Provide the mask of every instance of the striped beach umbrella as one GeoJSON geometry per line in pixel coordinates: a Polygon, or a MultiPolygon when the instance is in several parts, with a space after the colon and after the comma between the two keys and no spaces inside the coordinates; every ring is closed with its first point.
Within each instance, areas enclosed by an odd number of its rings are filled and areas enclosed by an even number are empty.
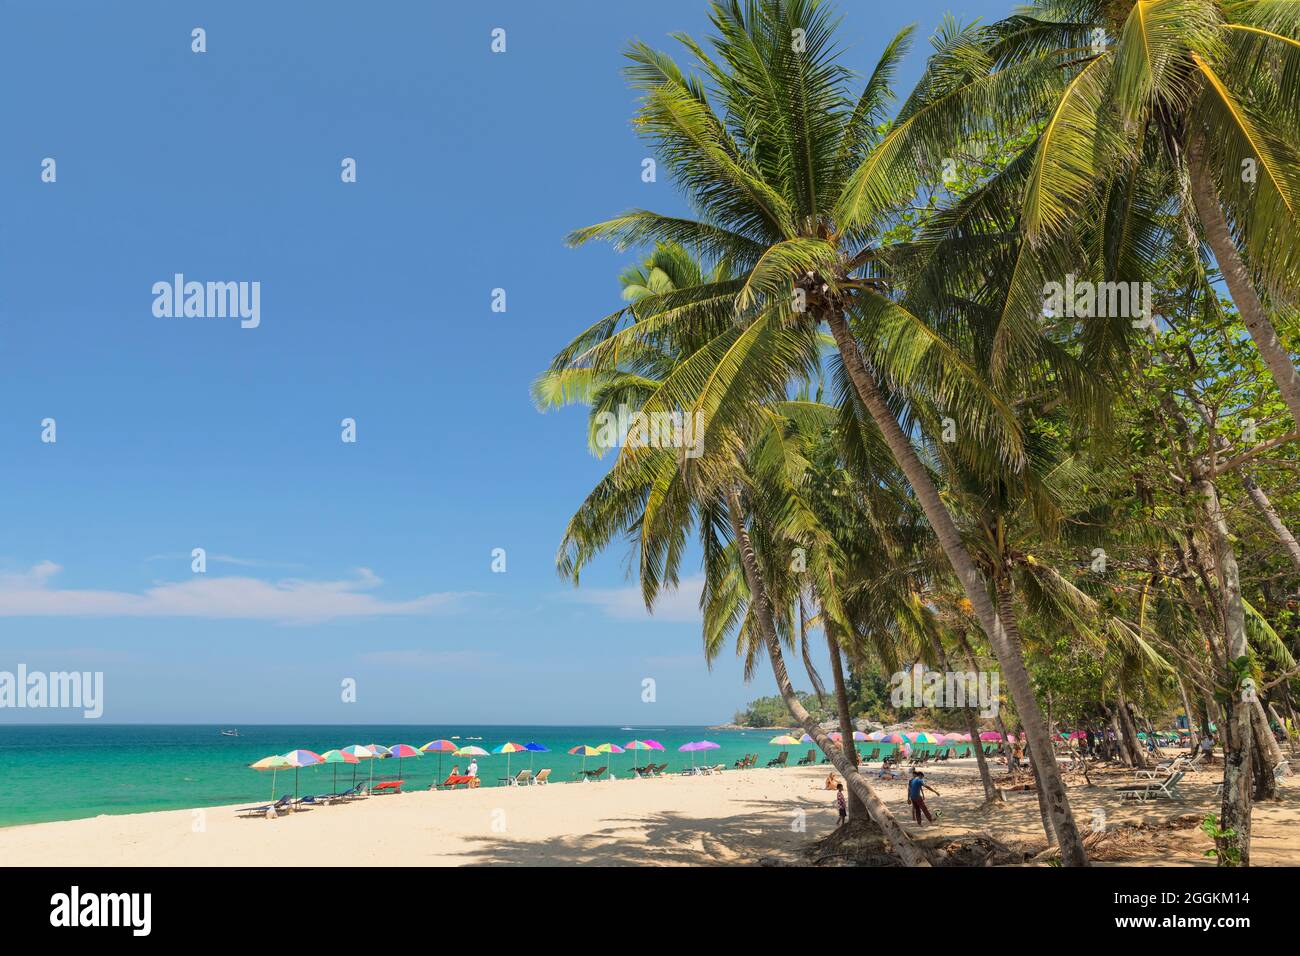
{"type": "Polygon", "coordinates": [[[250,768],[259,771],[271,771],[273,775],[272,779],[271,800],[275,801],[275,778],[280,769],[289,769],[293,766],[282,755],[272,755],[263,758],[250,765],[250,768]]]}
{"type": "MultiPolygon", "coordinates": [[[[588,745],[577,745],[567,752],[571,755],[579,755],[583,758],[582,769],[585,776],[585,763],[588,756],[598,756],[601,752],[595,748],[588,745]]],[[[586,779],[584,775],[584,783],[586,779]]]]}
{"type": "Polygon", "coordinates": [[[517,752],[525,752],[527,748],[523,745],[511,742],[508,742],[492,749],[492,754],[505,754],[507,757],[507,777],[510,777],[510,755],[517,752]]]}
{"type": "Polygon", "coordinates": [[[284,758],[295,770],[295,802],[298,797],[298,789],[299,771],[302,767],[315,765],[321,763],[322,759],[320,755],[310,750],[299,749],[285,753],[284,758]]]}
{"type": "Polygon", "coordinates": [[[396,744],[389,750],[389,755],[399,758],[399,770],[398,779],[402,780],[402,758],[420,757],[424,756],[422,751],[410,745],[402,744],[396,744]]]}
{"type": "Polygon", "coordinates": [[[440,779],[442,775],[442,753],[452,753],[457,749],[457,745],[452,741],[444,739],[439,739],[428,742],[419,749],[427,753],[433,752],[438,754],[438,775],[440,779]]]}
{"type": "Polygon", "coordinates": [[[634,770],[637,766],[636,751],[648,751],[652,749],[645,741],[638,740],[634,740],[624,744],[624,750],[634,752],[633,763],[634,770]]]}
{"type": "Polygon", "coordinates": [[[770,745],[783,746],[793,746],[799,744],[799,739],[787,734],[772,738],[769,742],[770,745]]]}
{"type": "Polygon", "coordinates": [[[333,792],[337,795],[337,768],[340,763],[354,765],[353,775],[355,785],[355,765],[360,762],[358,757],[338,749],[334,749],[321,754],[321,762],[334,765],[333,770],[333,792]]]}
{"type": "MultiPolygon", "coordinates": [[[[625,748],[611,742],[606,742],[596,747],[599,752],[612,755],[625,752],[625,748]]],[[[611,780],[614,779],[612,772],[612,759],[607,766],[607,774],[611,780]]]]}

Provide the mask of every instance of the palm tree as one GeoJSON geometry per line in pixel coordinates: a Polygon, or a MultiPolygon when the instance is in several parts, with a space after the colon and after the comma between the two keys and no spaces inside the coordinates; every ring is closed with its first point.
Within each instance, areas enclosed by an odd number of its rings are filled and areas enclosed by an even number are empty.
{"type": "MultiPolygon", "coordinates": [[[[1300,4],[1274,0],[1037,0],[1025,10],[989,30],[989,60],[995,71],[1046,64],[1058,74],[1040,121],[1042,127],[1029,155],[1031,170],[1020,197],[1020,224],[1030,257],[1040,256],[1083,221],[1110,218],[1129,221],[1127,204],[1144,176],[1157,171],[1173,204],[1194,214],[1246,327],[1296,422],[1300,424],[1300,379],[1290,350],[1278,335],[1275,318],[1296,303],[1300,289],[1300,4]]],[[[1040,295],[1034,281],[1040,270],[1024,267],[1026,296],[1040,295]]],[[[1110,274],[1106,278],[1139,279],[1146,276],[1110,274]]]]}
{"type": "MultiPolygon", "coordinates": [[[[615,539],[630,533],[638,554],[638,573],[648,609],[664,589],[676,586],[688,527],[698,526],[707,573],[703,597],[705,650],[710,659],[733,629],[749,676],[759,655],[766,653],[786,707],[845,779],[853,796],[879,826],[905,865],[929,865],[924,852],[915,846],[851,759],[851,725],[846,748],[836,747],[799,701],[789,678],[781,645],[792,636],[790,606],[808,585],[816,590],[826,633],[845,628],[832,566],[837,556],[834,540],[816,518],[801,489],[807,464],[792,422],[780,416],[783,407],[799,418],[821,421],[834,411],[813,403],[785,403],[778,387],[768,395],[761,427],[749,442],[733,443],[724,454],[721,471],[715,461],[694,461],[680,450],[633,442],[624,446],[611,469],[568,524],[557,564],[576,584],[587,561],[615,539]],[[785,556],[800,542],[810,545],[810,574],[791,575],[785,556]],[[737,453],[747,458],[742,468],[728,458],[737,453]],[[719,532],[730,530],[730,544],[719,532]]],[[[668,324],[657,334],[609,346],[621,336],[614,320],[584,333],[559,355],[534,386],[534,396],[543,409],[582,400],[590,404],[591,435],[600,430],[595,423],[618,403],[634,402],[639,413],[681,398],[680,385],[707,336],[696,329],[668,324]]],[[[726,281],[721,271],[708,280],[679,245],[660,244],[642,267],[624,272],[623,281],[634,326],[655,325],[692,288],[726,281]]],[[[837,697],[843,718],[847,703],[841,676],[837,682],[837,697]]],[[[725,337],[734,334],[730,321],[707,327],[725,337]]],[[[609,449],[593,440],[597,455],[609,449]]]]}
{"type": "MultiPolygon", "coordinates": [[[[747,432],[760,412],[754,397],[801,373],[815,359],[816,331],[824,322],[831,332],[842,371],[909,484],[998,659],[1035,752],[1051,755],[1050,737],[1020,654],[928,470],[898,418],[909,393],[944,407],[971,434],[998,448],[1011,469],[1022,461],[1019,435],[1005,402],[974,372],[955,343],[889,296],[880,241],[896,211],[910,202],[927,172],[936,169],[973,124],[969,102],[958,103],[953,88],[1003,102],[1024,87],[1047,88],[1040,64],[989,78],[971,58],[972,39],[961,30],[944,37],[924,79],[883,133],[880,128],[890,103],[889,81],[908,40],[908,30],[893,38],[860,96],[848,95],[849,72],[835,59],[835,21],[820,0],[734,0],[712,4],[713,55],[688,37],[681,37],[700,73],[687,75],[670,57],[637,42],[629,50],[629,79],[644,94],[636,123],[695,207],[697,218],[670,217],[638,209],[572,234],[575,244],[601,237],[625,246],[668,239],[694,248],[711,261],[726,261],[734,278],[701,284],[689,297],[664,297],[657,315],[607,337],[604,353],[661,333],[669,323],[720,333],[682,364],[676,386],[651,403],[655,410],[684,399],[709,422],[707,445],[747,432]],[[871,330],[871,364],[853,327],[871,330]],[[715,328],[723,315],[734,325],[729,334],[715,328]]],[[[1057,767],[1049,755],[1038,769],[1066,865],[1085,865],[1087,860],[1057,767]]],[[[601,337],[615,317],[590,330],[586,343],[601,337]]],[[[593,365],[608,357],[595,345],[586,357],[593,365]]]]}

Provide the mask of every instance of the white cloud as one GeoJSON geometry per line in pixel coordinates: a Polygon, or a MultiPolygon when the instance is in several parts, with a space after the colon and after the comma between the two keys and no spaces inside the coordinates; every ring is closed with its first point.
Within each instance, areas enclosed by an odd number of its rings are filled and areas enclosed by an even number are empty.
{"type": "Polygon", "coordinates": [[[459,599],[472,595],[462,592],[429,593],[407,601],[387,601],[365,592],[383,584],[370,569],[358,568],[353,579],[330,581],[291,579],[269,582],[247,577],[214,577],[199,575],[182,582],[162,582],[140,592],[51,587],[51,580],[63,569],[51,561],[41,561],[26,572],[0,574],[0,617],[104,617],[250,619],[294,623],[317,622],[350,617],[425,615],[453,609],[459,599]]]}
{"type": "Polygon", "coordinates": [[[580,588],[568,595],[571,600],[599,608],[609,617],[620,620],[654,620],[680,622],[698,622],[702,617],[699,604],[705,578],[701,575],[683,579],[678,589],[661,593],[654,607],[652,615],[647,612],[640,588],[634,585],[620,588],[580,588]]]}

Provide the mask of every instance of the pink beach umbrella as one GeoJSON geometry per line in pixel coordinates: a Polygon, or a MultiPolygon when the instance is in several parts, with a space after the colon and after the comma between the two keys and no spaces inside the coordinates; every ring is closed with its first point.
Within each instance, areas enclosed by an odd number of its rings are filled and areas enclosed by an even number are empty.
{"type": "Polygon", "coordinates": [[[418,757],[422,757],[424,752],[412,746],[404,744],[396,744],[390,750],[390,756],[396,756],[399,760],[399,769],[398,780],[402,779],[401,770],[403,758],[418,757]]]}
{"type": "Polygon", "coordinates": [[[318,754],[309,750],[299,749],[285,754],[284,758],[290,766],[295,768],[295,802],[298,797],[298,772],[300,768],[321,763],[323,758],[318,754]]]}
{"type": "Polygon", "coordinates": [[[648,751],[652,749],[647,742],[640,740],[632,740],[624,745],[625,751],[631,751],[634,753],[633,760],[633,768],[636,769],[637,763],[637,757],[635,752],[643,750],[648,751]]]}
{"type": "Polygon", "coordinates": [[[690,742],[683,745],[678,748],[679,752],[691,752],[692,767],[694,768],[694,753],[700,751],[719,749],[721,745],[705,740],[700,741],[690,742]]]}
{"type": "MultiPolygon", "coordinates": [[[[597,751],[611,755],[625,752],[625,748],[611,742],[606,742],[595,747],[597,751]]],[[[615,779],[612,773],[612,768],[613,764],[611,759],[608,764],[606,769],[606,773],[611,780],[615,779]]]]}
{"type": "Polygon", "coordinates": [[[353,775],[355,784],[355,765],[359,763],[359,758],[354,755],[336,749],[328,751],[321,755],[322,763],[333,764],[333,793],[337,794],[337,766],[341,763],[354,765],[353,775]]]}
{"type": "Polygon", "coordinates": [[[457,745],[452,741],[444,739],[439,739],[428,742],[419,749],[427,753],[433,752],[438,754],[438,777],[442,778],[442,753],[452,753],[457,749],[457,745]]]}

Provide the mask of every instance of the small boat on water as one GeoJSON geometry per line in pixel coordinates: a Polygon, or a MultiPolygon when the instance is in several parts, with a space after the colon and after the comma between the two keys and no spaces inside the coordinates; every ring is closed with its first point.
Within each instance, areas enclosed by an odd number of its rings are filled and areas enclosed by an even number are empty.
{"type": "Polygon", "coordinates": [[[232,737],[239,737],[241,736],[240,732],[236,729],[231,729],[229,730],[221,730],[220,733],[221,736],[232,737]]]}

